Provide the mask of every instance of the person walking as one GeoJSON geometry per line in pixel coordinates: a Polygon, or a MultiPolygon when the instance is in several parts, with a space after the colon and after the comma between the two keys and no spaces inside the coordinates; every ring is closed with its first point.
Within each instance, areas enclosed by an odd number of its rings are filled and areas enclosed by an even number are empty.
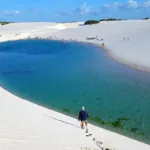
{"type": "Polygon", "coordinates": [[[81,111],[79,113],[78,121],[81,121],[81,127],[83,130],[85,125],[86,127],[86,132],[88,132],[88,128],[87,125],[88,127],[88,122],[87,121],[88,117],[89,117],[87,112],[85,111],[85,107],[83,106],[81,111]]]}

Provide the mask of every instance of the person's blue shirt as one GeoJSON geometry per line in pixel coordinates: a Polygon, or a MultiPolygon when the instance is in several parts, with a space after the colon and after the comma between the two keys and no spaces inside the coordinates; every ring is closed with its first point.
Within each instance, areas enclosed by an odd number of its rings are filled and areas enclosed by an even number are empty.
{"type": "Polygon", "coordinates": [[[88,113],[84,110],[81,110],[79,113],[79,115],[78,120],[85,121],[87,120],[89,116],[88,117],[88,113]]]}

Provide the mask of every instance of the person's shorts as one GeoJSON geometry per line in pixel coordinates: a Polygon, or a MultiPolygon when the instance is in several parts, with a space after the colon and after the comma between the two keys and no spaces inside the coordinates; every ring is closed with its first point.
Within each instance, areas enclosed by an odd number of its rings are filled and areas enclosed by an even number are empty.
{"type": "Polygon", "coordinates": [[[81,122],[87,122],[87,120],[81,120],[81,122]]]}

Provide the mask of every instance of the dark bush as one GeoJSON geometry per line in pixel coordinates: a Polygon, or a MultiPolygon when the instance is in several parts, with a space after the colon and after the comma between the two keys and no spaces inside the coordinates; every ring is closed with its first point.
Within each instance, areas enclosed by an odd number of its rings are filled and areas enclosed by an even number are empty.
{"type": "Polygon", "coordinates": [[[99,20],[89,20],[84,23],[84,25],[90,25],[99,23],[103,21],[122,21],[122,19],[108,18],[106,19],[102,19],[98,21],[99,20]]]}
{"type": "Polygon", "coordinates": [[[148,20],[150,18],[146,17],[148,18],[144,18],[144,20],[148,20]]]}
{"type": "Polygon", "coordinates": [[[93,121],[99,125],[101,125],[102,121],[100,117],[91,117],[90,120],[93,121]]]}
{"type": "Polygon", "coordinates": [[[12,22],[0,22],[1,25],[6,25],[12,22]]]}
{"type": "Polygon", "coordinates": [[[100,22],[105,21],[121,21],[122,19],[109,18],[107,19],[101,19],[100,22]]]}
{"type": "Polygon", "coordinates": [[[121,117],[119,118],[115,121],[111,122],[111,125],[116,128],[119,127],[123,127],[123,122],[126,121],[131,120],[129,118],[121,117]]]}
{"type": "Polygon", "coordinates": [[[63,111],[63,112],[68,113],[70,113],[70,110],[68,108],[64,108],[63,111]]]}
{"type": "Polygon", "coordinates": [[[84,25],[88,25],[97,24],[100,22],[96,20],[89,20],[85,22],[84,25]]]}

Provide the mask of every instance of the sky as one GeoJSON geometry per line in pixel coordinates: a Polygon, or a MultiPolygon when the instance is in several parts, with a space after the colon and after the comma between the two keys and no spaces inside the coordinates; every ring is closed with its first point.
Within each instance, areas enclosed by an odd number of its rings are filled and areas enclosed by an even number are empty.
{"type": "Polygon", "coordinates": [[[150,17],[150,0],[120,0],[116,1],[112,0],[0,0],[0,21],[22,22],[65,22],[80,21],[84,21],[94,19],[112,18],[129,19],[141,19],[146,17],[150,17]]]}

